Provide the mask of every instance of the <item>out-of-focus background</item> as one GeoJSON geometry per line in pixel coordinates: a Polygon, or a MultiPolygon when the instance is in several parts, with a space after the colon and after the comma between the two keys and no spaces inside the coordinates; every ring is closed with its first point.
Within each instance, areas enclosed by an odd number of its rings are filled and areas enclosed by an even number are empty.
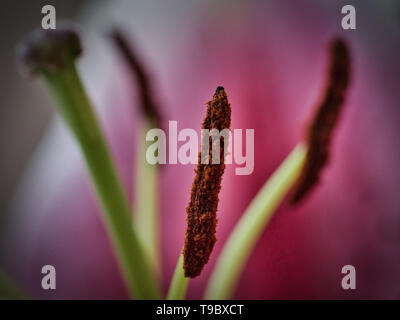
{"type": "Polygon", "coordinates": [[[38,82],[34,80],[34,85],[18,73],[15,61],[15,47],[32,30],[40,27],[43,16],[41,10],[44,5],[51,4],[57,7],[57,19],[76,19],[80,9],[86,1],[82,0],[57,0],[53,1],[37,0],[32,1],[16,0],[5,0],[1,2],[0,17],[0,35],[1,39],[0,52],[0,146],[1,153],[0,160],[0,214],[0,225],[15,190],[17,183],[33,151],[41,138],[54,111],[49,100],[45,97],[44,92],[38,82]]]}
{"type": "MultiPolygon", "coordinates": [[[[294,208],[284,204],[277,211],[251,255],[239,283],[235,298],[248,299],[305,298],[400,298],[400,204],[398,200],[400,151],[399,144],[400,102],[400,5],[399,1],[351,0],[357,11],[357,30],[341,29],[341,8],[349,1],[233,0],[217,1],[163,0],[21,1],[4,0],[0,12],[0,109],[0,218],[4,227],[0,234],[0,267],[36,299],[61,299],[128,298],[100,216],[99,208],[77,146],[60,119],[56,117],[51,99],[39,81],[25,79],[18,74],[14,60],[15,46],[26,34],[40,26],[42,5],[53,4],[57,10],[57,20],[71,20],[77,24],[85,50],[77,66],[105,131],[125,187],[132,199],[135,189],[134,177],[136,129],[141,122],[135,83],[107,37],[111,27],[120,25],[136,49],[150,75],[156,98],[160,105],[165,127],[168,120],[177,120],[180,128],[199,129],[204,113],[204,105],[219,84],[225,87],[232,105],[232,129],[255,128],[255,169],[251,176],[234,176],[234,167],[228,166],[224,176],[218,213],[217,242],[213,253],[201,276],[190,282],[188,298],[201,298],[209,275],[230,232],[253,197],[302,136],[302,130],[321,94],[326,74],[328,43],[336,36],[344,37],[352,53],[352,80],[346,103],[331,146],[332,156],[319,185],[299,207],[294,208]],[[57,291],[42,291],[40,267],[51,263],[57,268],[57,291]],[[341,266],[353,264],[357,270],[357,291],[346,291],[341,288],[341,266]]],[[[185,213],[193,177],[193,166],[167,165],[162,167],[159,183],[162,261],[162,287],[166,291],[182,245],[185,228],[185,213]]]]}

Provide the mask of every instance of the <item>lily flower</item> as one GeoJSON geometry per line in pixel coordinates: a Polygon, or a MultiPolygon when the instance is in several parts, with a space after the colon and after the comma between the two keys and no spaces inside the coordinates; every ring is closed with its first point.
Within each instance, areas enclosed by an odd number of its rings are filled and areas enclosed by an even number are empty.
{"type": "MultiPolygon", "coordinates": [[[[122,29],[149,75],[152,96],[160,111],[159,127],[166,128],[170,120],[177,121],[179,128],[199,129],[206,110],[205,105],[220,84],[226,89],[232,110],[231,128],[254,129],[254,170],[251,175],[237,176],[233,166],[226,166],[219,195],[215,246],[199,277],[189,280],[187,298],[203,298],[210,278],[228,238],[249,205],[268,179],[304,136],[305,129],[324,94],[329,63],[329,43],[333,37],[342,37],[350,48],[352,61],[351,80],[343,109],[329,147],[329,159],[307,196],[295,206],[283,200],[251,251],[234,289],[233,298],[248,299],[399,298],[399,266],[400,207],[397,198],[400,176],[396,169],[400,155],[398,145],[400,112],[398,107],[400,75],[398,60],[400,45],[393,40],[400,28],[385,18],[391,11],[385,5],[353,0],[355,7],[363,6],[364,10],[357,11],[357,30],[343,30],[340,21],[340,2],[324,3],[317,1],[298,2],[224,1],[217,2],[160,1],[157,5],[144,1],[118,0],[88,7],[80,22],[84,55],[78,69],[104,131],[124,189],[133,208],[137,204],[140,188],[154,188],[147,201],[158,214],[159,259],[154,272],[163,294],[167,292],[185,239],[186,213],[194,175],[194,165],[171,164],[159,166],[155,184],[148,185],[140,179],[137,170],[143,157],[138,151],[144,122],[138,82],[106,33],[116,26],[122,29]],[[341,286],[344,265],[353,265],[357,272],[357,290],[344,290],[341,286]],[[378,21],[371,28],[370,13],[378,21]]],[[[5,270],[36,299],[123,299],[129,296],[101,215],[101,209],[78,146],[58,117],[53,122],[33,157],[15,197],[2,243],[6,243],[5,270]],[[40,286],[42,265],[54,265],[57,271],[57,290],[43,291],[40,286]]]]}

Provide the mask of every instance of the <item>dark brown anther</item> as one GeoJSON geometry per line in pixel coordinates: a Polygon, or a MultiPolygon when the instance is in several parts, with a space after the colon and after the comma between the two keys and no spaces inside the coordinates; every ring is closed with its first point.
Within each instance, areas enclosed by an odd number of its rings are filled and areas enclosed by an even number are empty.
{"type": "Polygon", "coordinates": [[[55,30],[47,30],[39,29],[31,33],[25,40],[21,42],[17,48],[17,61],[23,73],[32,75],[36,75],[40,73],[56,73],[74,61],[82,52],[82,46],[78,35],[70,26],[61,26],[55,30]]]}
{"type": "Polygon", "coordinates": [[[309,126],[306,135],[306,140],[308,147],[305,165],[298,181],[292,193],[289,201],[293,204],[299,203],[319,181],[321,171],[327,163],[329,159],[329,150],[333,131],[339,117],[345,98],[349,82],[350,74],[350,58],[349,51],[345,42],[341,39],[337,39],[332,42],[330,51],[331,61],[329,72],[328,83],[322,101],[319,105],[309,126]]]}
{"type": "MultiPolygon", "coordinates": [[[[184,267],[185,277],[193,278],[199,275],[208,261],[216,241],[217,207],[219,201],[218,197],[221,187],[222,176],[225,170],[224,155],[226,154],[224,146],[224,137],[221,135],[219,147],[220,149],[220,164],[212,164],[212,153],[213,139],[211,133],[209,139],[209,159],[208,164],[201,164],[201,153],[200,153],[197,167],[195,171],[196,175],[192,186],[190,202],[186,209],[187,213],[187,227],[183,252],[184,256],[184,267]]],[[[218,87],[211,101],[207,105],[207,114],[202,125],[202,129],[216,129],[221,132],[224,129],[229,129],[231,121],[231,108],[228,102],[227,96],[223,87],[218,87]]]]}
{"type": "Polygon", "coordinates": [[[125,37],[119,30],[112,31],[111,37],[113,40],[116,47],[119,51],[125,60],[128,66],[131,70],[132,75],[135,77],[139,85],[139,91],[141,98],[141,102],[142,110],[145,116],[149,119],[153,121],[157,124],[161,123],[160,122],[160,116],[157,105],[154,100],[152,95],[150,83],[149,78],[146,71],[137,54],[129,44],[125,37]]]}

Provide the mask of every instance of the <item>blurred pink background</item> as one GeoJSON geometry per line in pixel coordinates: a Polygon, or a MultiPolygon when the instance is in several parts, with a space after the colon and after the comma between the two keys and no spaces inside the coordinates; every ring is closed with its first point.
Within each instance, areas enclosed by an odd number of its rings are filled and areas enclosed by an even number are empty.
{"type": "MultiPolygon", "coordinates": [[[[218,214],[217,243],[209,263],[198,278],[190,282],[188,298],[201,298],[209,275],[227,237],[246,207],[266,180],[301,138],[305,124],[322,93],[328,60],[327,44],[335,35],[345,38],[351,50],[353,61],[352,83],[345,107],[333,139],[331,161],[323,173],[321,183],[299,207],[281,206],[252,253],[235,294],[237,299],[309,299],[400,298],[400,206],[397,196],[400,189],[400,174],[396,168],[400,160],[399,136],[400,64],[398,59],[400,52],[400,6],[394,1],[352,1],[357,11],[357,29],[345,31],[341,28],[341,8],[346,1],[177,1],[92,1],[84,6],[78,20],[85,51],[79,69],[106,132],[127,191],[132,196],[135,156],[135,137],[141,117],[134,83],[124,63],[112,47],[106,33],[116,24],[126,31],[152,77],[153,87],[166,127],[169,120],[178,120],[178,129],[193,128],[199,131],[206,104],[219,84],[225,87],[232,107],[232,129],[255,129],[255,169],[251,176],[235,176],[233,166],[228,166],[223,181],[218,214]],[[357,271],[357,291],[341,289],[341,267],[348,264],[354,265],[357,271]]],[[[55,118],[31,159],[10,208],[1,239],[5,250],[2,260],[7,271],[37,299],[118,299],[127,297],[99,212],[79,150],[59,118],[55,118]],[[46,264],[55,265],[57,272],[57,290],[50,292],[40,289],[41,267],[46,264]]],[[[183,243],[186,211],[195,166],[168,165],[162,167],[159,186],[162,230],[163,289],[167,288],[183,243]]]]}

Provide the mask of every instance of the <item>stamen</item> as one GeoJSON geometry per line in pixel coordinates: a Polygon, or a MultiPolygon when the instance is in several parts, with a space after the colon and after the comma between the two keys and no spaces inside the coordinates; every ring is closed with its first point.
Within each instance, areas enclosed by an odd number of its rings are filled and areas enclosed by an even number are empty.
{"type": "Polygon", "coordinates": [[[153,99],[149,78],[137,54],[129,44],[125,37],[118,29],[112,32],[111,36],[117,48],[125,59],[128,65],[132,72],[131,72],[137,79],[140,89],[141,100],[142,110],[146,116],[150,119],[155,121],[156,123],[160,123],[160,115],[158,110],[157,105],[153,99]]]}
{"type": "Polygon", "coordinates": [[[36,73],[43,79],[56,101],[60,114],[70,129],[80,147],[85,160],[99,201],[104,222],[117,258],[121,272],[131,295],[139,299],[156,299],[160,297],[159,287],[148,262],[140,241],[137,230],[133,227],[131,217],[132,211],[127,198],[102,131],[90,101],[86,93],[75,64],[75,59],[81,51],[80,41],[76,33],[68,29],[58,29],[54,31],[40,31],[31,36],[20,46],[18,58],[25,69],[32,73],[36,73]]]}
{"type": "MultiPolygon", "coordinates": [[[[208,164],[201,164],[201,153],[199,153],[199,158],[197,167],[195,171],[196,175],[192,186],[190,203],[186,209],[187,213],[187,227],[183,252],[184,256],[184,265],[185,277],[194,278],[200,274],[204,266],[208,261],[216,241],[216,236],[215,236],[217,220],[216,213],[219,200],[218,197],[221,187],[221,181],[225,168],[224,157],[225,153],[224,146],[224,139],[221,135],[220,148],[220,164],[212,164],[212,152],[213,138],[209,136],[209,160],[208,164]]],[[[223,87],[218,87],[211,101],[207,105],[207,113],[201,128],[210,130],[214,129],[221,130],[230,128],[231,120],[231,108],[223,87]]]]}
{"type": "Polygon", "coordinates": [[[331,45],[331,63],[329,73],[328,84],[322,101],[317,109],[306,134],[306,141],[308,144],[308,148],[305,165],[293,191],[289,200],[291,204],[296,204],[300,202],[318,182],[320,178],[320,173],[329,160],[329,149],[333,130],[338,120],[345,98],[349,82],[350,74],[350,57],[348,48],[345,42],[340,39],[335,39],[331,45]]]}
{"type": "Polygon", "coordinates": [[[140,101],[140,107],[142,114],[142,120],[137,130],[138,132],[136,148],[136,156],[134,182],[136,186],[134,195],[135,203],[135,225],[144,248],[145,253],[148,255],[150,264],[156,277],[160,277],[161,271],[159,237],[160,239],[160,221],[158,203],[158,173],[162,166],[152,165],[147,162],[145,156],[148,147],[148,143],[145,138],[148,131],[156,127],[161,126],[160,120],[160,110],[159,106],[155,101],[155,96],[152,90],[152,83],[144,64],[142,64],[134,47],[130,46],[128,41],[124,34],[115,29],[111,34],[111,38],[113,43],[129,69],[132,80],[136,81],[138,85],[138,94],[140,101]]]}

